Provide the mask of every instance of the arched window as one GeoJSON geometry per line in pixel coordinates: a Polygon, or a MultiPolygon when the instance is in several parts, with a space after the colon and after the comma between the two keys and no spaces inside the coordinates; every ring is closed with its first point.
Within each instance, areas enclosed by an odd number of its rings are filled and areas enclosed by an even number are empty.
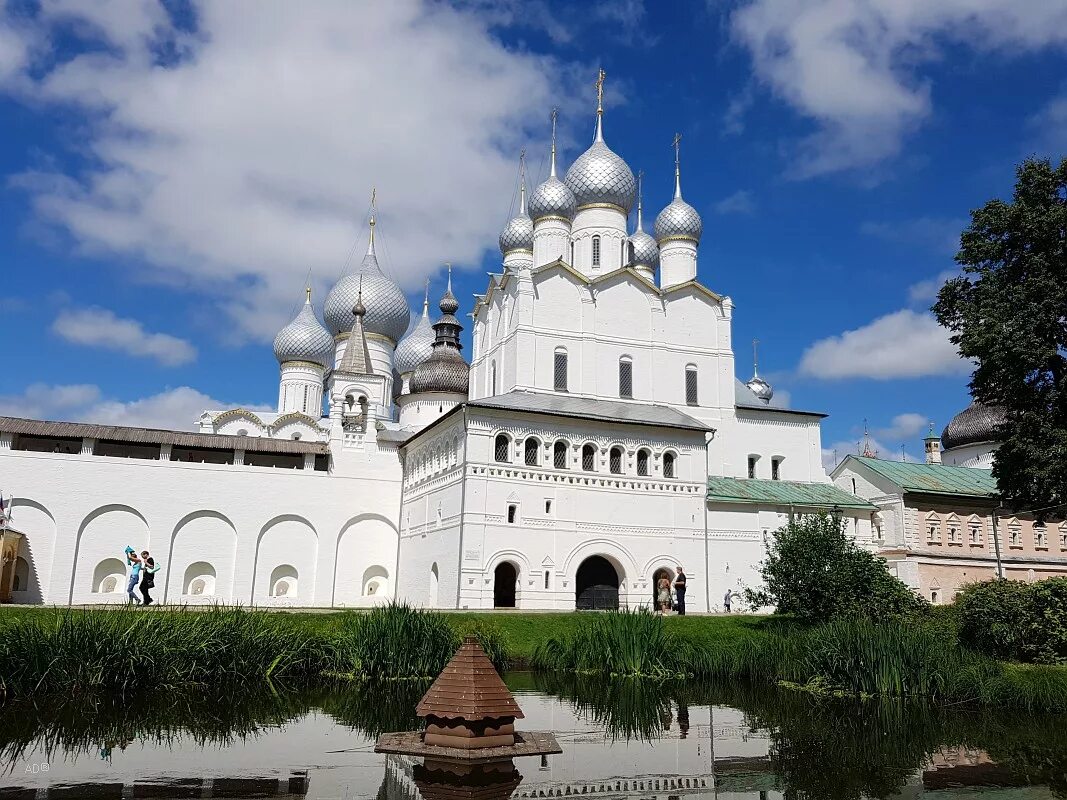
{"type": "Polygon", "coordinates": [[[600,236],[596,235],[592,237],[592,266],[596,267],[600,266],[601,260],[601,240],[600,236]]]}
{"type": "Polygon", "coordinates": [[[698,405],[698,378],[697,367],[691,364],[686,366],[685,373],[685,387],[686,403],[689,405],[698,405]]]}
{"type": "Polygon", "coordinates": [[[559,391],[564,392],[568,391],[568,357],[566,349],[562,347],[555,348],[553,365],[554,387],[555,391],[559,391]]]}
{"type": "Polygon", "coordinates": [[[609,455],[609,468],[611,473],[616,474],[622,474],[623,449],[617,446],[611,449],[609,455]]]}
{"type": "Polygon", "coordinates": [[[582,449],[582,469],[585,471],[594,471],[595,469],[596,446],[592,444],[585,444],[582,449]]]}
{"type": "Polygon", "coordinates": [[[537,466],[539,462],[539,454],[540,442],[532,437],[525,439],[524,448],[525,465],[530,466],[537,466]]]}
{"type": "Polygon", "coordinates": [[[498,434],[495,440],[494,451],[495,462],[506,463],[510,462],[509,453],[510,441],[508,436],[504,434],[498,434]]]}
{"type": "Polygon", "coordinates": [[[633,398],[632,375],[632,362],[629,356],[624,356],[620,358],[618,367],[619,375],[619,396],[622,398],[633,398]]]}
{"type": "Polygon", "coordinates": [[[779,480],[781,476],[781,467],[785,457],[777,456],[771,458],[771,478],[774,480],[779,480]]]}
{"type": "Polygon", "coordinates": [[[562,441],[558,441],[554,443],[553,452],[553,466],[557,469],[567,469],[567,451],[568,447],[566,442],[562,441]]]}
{"type": "Polygon", "coordinates": [[[941,544],[941,521],[939,516],[935,512],[931,512],[926,516],[927,542],[931,544],[941,544]]]}
{"type": "Polygon", "coordinates": [[[642,449],[637,452],[637,474],[640,476],[648,476],[649,472],[649,451],[642,449]]]}
{"type": "Polygon", "coordinates": [[[663,476],[667,478],[675,478],[675,455],[671,452],[666,452],[663,456],[663,476]]]}

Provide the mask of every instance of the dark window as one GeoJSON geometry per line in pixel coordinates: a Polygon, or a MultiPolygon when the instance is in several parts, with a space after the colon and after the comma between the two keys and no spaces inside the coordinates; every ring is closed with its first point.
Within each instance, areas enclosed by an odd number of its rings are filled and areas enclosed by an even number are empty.
{"type": "Polygon", "coordinates": [[[780,480],[780,468],[782,461],[782,457],[774,457],[771,462],[771,476],[773,480],[780,480]]]}
{"type": "Polygon", "coordinates": [[[103,440],[99,440],[94,443],[93,455],[154,460],[159,460],[161,448],[159,444],[141,444],[103,440]]]}
{"type": "Polygon", "coordinates": [[[609,456],[609,464],[610,472],[614,474],[622,474],[622,465],[623,451],[621,447],[615,447],[611,449],[609,456]]]}
{"type": "Polygon", "coordinates": [[[507,507],[507,520],[508,524],[515,524],[517,521],[518,504],[514,503],[510,503],[507,507]]]}
{"type": "Polygon", "coordinates": [[[637,456],[637,472],[639,476],[647,476],[649,472],[648,462],[649,458],[649,454],[647,450],[639,450],[637,456]]]}
{"type": "Polygon", "coordinates": [[[199,463],[232,464],[234,459],[234,450],[218,450],[206,448],[186,447],[174,446],[171,453],[171,460],[176,462],[199,463]]]}
{"type": "Polygon", "coordinates": [[[495,446],[494,453],[495,461],[501,463],[509,463],[509,454],[510,440],[505,434],[499,434],[495,440],[495,446]]]}
{"type": "Polygon", "coordinates": [[[546,515],[551,514],[552,508],[552,499],[545,499],[545,511],[546,515]]]}
{"type": "Polygon", "coordinates": [[[752,479],[756,477],[756,465],[758,458],[757,456],[748,456],[748,478],[752,479]]]}
{"type": "Polygon", "coordinates": [[[664,477],[671,478],[675,478],[675,455],[669,452],[664,454],[663,459],[663,473],[664,477]]]}
{"type": "Polygon", "coordinates": [[[622,359],[619,363],[619,396],[623,398],[633,398],[632,381],[632,362],[628,359],[622,359]]]}
{"type": "Polygon", "coordinates": [[[596,447],[590,443],[583,446],[582,453],[582,469],[586,471],[595,471],[595,463],[596,447]]]}
{"type": "Polygon", "coordinates": [[[546,590],[549,589],[550,575],[550,571],[544,571],[544,587],[546,590]]]}
{"type": "Polygon", "coordinates": [[[258,466],[293,469],[303,469],[304,455],[299,454],[264,453],[250,452],[245,452],[244,464],[250,466],[258,466]]]}
{"type": "Polygon", "coordinates": [[[329,472],[329,454],[319,454],[315,456],[314,470],[318,471],[329,472]]]}
{"type": "Polygon", "coordinates": [[[19,434],[14,438],[13,449],[27,451],[72,454],[77,454],[81,453],[82,439],[70,439],[59,437],[38,436],[19,434]]]}
{"type": "Polygon", "coordinates": [[[694,367],[686,367],[685,380],[686,402],[689,405],[698,405],[698,386],[697,369],[694,367]]]}
{"type": "Polygon", "coordinates": [[[528,466],[538,466],[538,453],[540,445],[539,441],[533,438],[526,438],[524,446],[525,464],[528,466]]]}
{"type": "Polygon", "coordinates": [[[592,266],[600,266],[601,257],[601,240],[599,236],[592,236],[592,266]]]}
{"type": "Polygon", "coordinates": [[[554,389],[558,391],[568,392],[568,357],[566,351],[556,351],[554,355],[554,389]]]}
{"type": "Polygon", "coordinates": [[[568,447],[566,442],[558,441],[554,444],[553,453],[553,466],[557,469],[567,469],[567,451],[568,447]]]}

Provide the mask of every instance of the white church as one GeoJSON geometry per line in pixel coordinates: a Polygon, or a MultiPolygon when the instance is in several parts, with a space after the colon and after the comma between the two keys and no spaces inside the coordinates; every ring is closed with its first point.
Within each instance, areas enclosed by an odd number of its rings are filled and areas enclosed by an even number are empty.
{"type": "MultiPolygon", "coordinates": [[[[468,365],[460,349],[459,303],[448,287],[432,320],[427,302],[414,323],[404,293],[377,263],[373,212],[366,257],[331,289],[320,316],[310,297],[273,342],[281,373],[276,414],[237,409],[205,411],[195,433],[0,417],[0,486],[10,498],[4,533],[1,600],[61,605],[125,602],[125,546],[149,550],[162,564],[154,595],[165,604],[221,603],[263,606],[362,607],[397,599],[425,607],[562,609],[649,605],[657,575],[685,567],[688,611],[715,610],[727,591],[754,584],[768,534],[796,513],[827,509],[844,516],[858,540],[871,541],[876,506],[833,485],[821,465],[820,414],[785,408],[758,373],[744,383],[736,377],[730,298],[697,279],[702,217],[683,198],[677,154],[673,197],[646,232],[635,173],[605,142],[602,103],[598,102],[594,141],[560,178],[557,173],[554,125],[550,175],[528,197],[523,176],[519,211],[499,236],[502,266],[472,305],[473,348],[468,365]]],[[[729,281],[729,268],[719,268],[715,283],[729,281]]]]}

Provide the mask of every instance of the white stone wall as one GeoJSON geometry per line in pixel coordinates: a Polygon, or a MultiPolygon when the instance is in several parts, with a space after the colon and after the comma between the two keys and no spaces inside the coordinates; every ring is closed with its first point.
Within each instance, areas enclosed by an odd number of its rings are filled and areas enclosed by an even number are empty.
{"type": "Polygon", "coordinates": [[[829,480],[821,464],[821,429],[819,417],[778,411],[769,408],[765,410],[737,409],[735,422],[726,421],[712,443],[713,463],[721,466],[721,475],[748,478],[748,457],[758,456],[755,478],[772,479],[772,459],[780,459],[779,480],[808,482],[825,482],[829,480]]]}
{"type": "Polygon", "coordinates": [[[942,451],[942,463],[946,465],[986,469],[992,469],[993,463],[993,456],[997,446],[992,443],[978,443],[942,451]]]}

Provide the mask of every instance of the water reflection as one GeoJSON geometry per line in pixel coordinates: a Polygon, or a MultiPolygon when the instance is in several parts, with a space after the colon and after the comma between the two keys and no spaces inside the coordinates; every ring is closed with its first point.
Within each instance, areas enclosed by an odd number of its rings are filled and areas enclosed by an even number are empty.
{"type": "Polygon", "coordinates": [[[68,701],[63,704],[9,704],[0,708],[0,799],[7,787],[101,786],[107,796],[241,796],[240,791],[273,787],[273,797],[438,799],[443,797],[534,798],[579,795],[598,797],[850,798],[949,797],[961,785],[971,794],[995,793],[990,787],[1013,787],[1017,797],[1067,797],[1067,725],[1063,718],[951,709],[894,703],[819,701],[805,694],[693,684],[608,683],[516,675],[507,681],[526,713],[526,727],[554,731],[565,752],[559,756],[521,760],[492,774],[445,775],[439,766],[371,752],[379,733],[419,727],[413,709],[427,686],[416,684],[261,689],[228,696],[155,695],[119,702],[68,701]]]}

